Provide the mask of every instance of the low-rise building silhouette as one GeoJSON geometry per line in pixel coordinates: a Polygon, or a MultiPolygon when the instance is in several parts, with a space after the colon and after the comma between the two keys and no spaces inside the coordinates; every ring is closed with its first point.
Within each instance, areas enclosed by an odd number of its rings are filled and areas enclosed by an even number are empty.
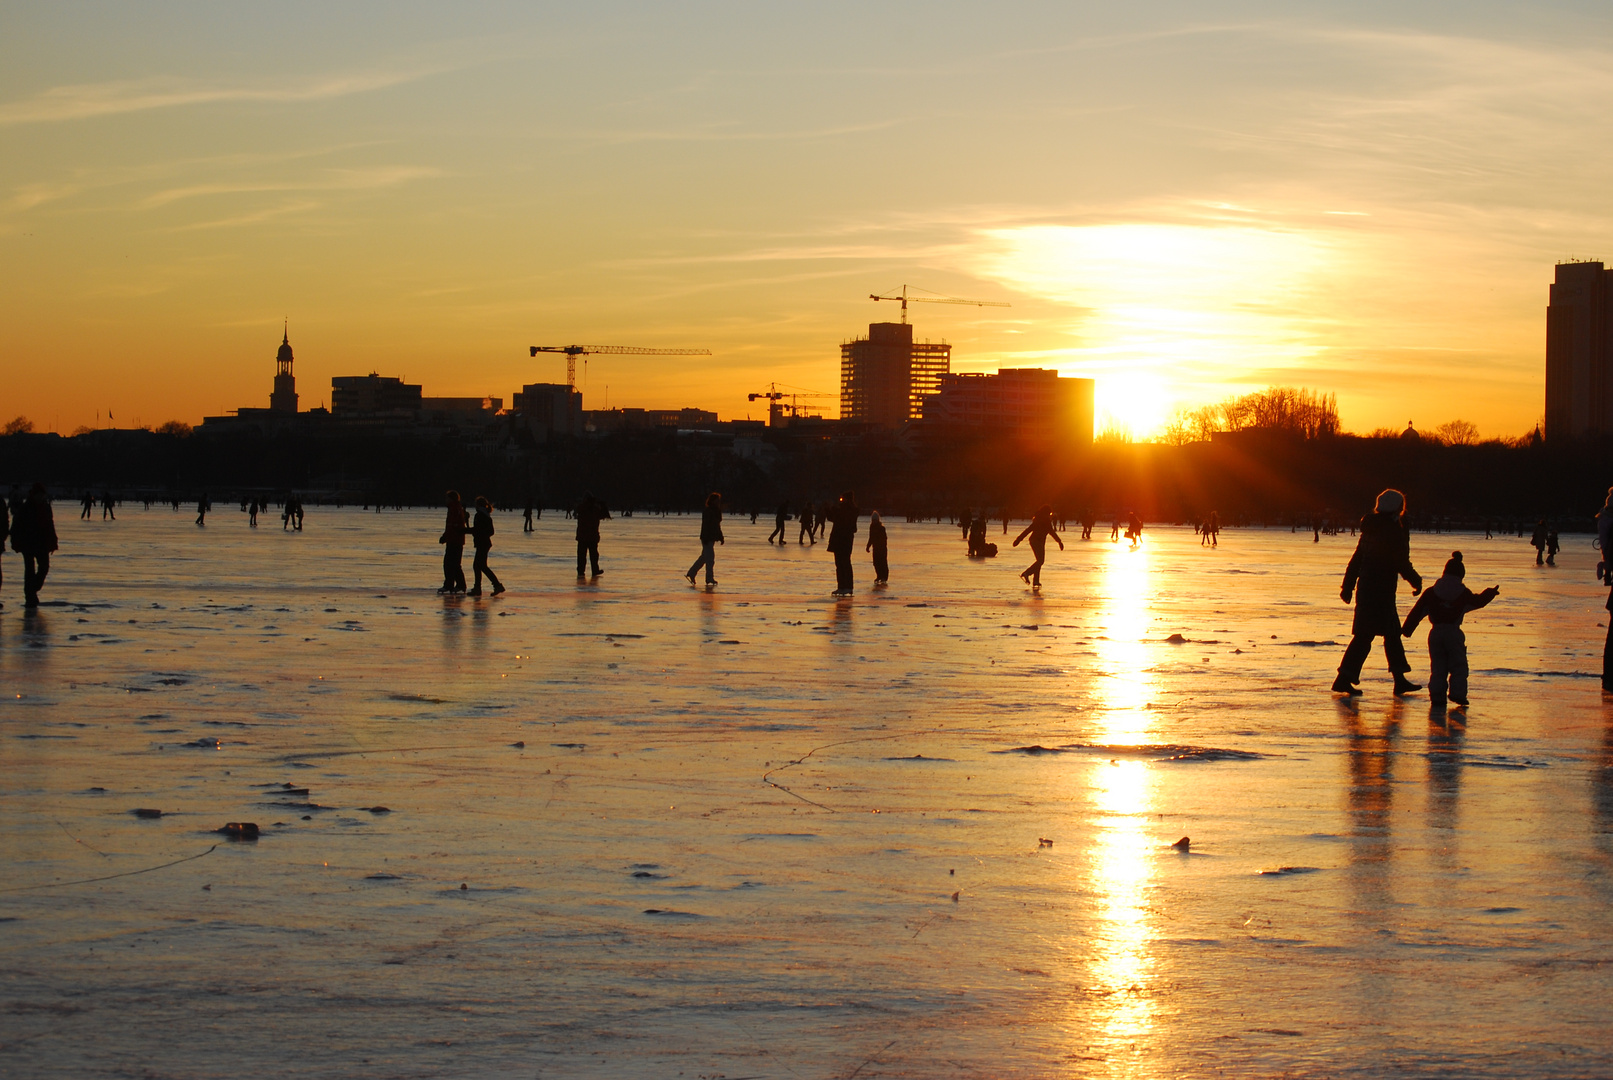
{"type": "Polygon", "coordinates": [[[1009,434],[1088,446],[1093,440],[1095,412],[1095,380],[1063,377],[1057,370],[1036,368],[1008,368],[993,374],[948,373],[940,376],[938,392],[923,399],[923,419],[926,426],[986,428],[1009,434]]]}

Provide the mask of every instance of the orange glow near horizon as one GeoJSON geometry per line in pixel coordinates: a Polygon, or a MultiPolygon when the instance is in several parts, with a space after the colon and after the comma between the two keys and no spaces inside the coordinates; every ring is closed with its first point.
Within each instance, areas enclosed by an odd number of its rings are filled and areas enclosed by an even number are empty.
{"type": "Polygon", "coordinates": [[[14,11],[0,42],[0,331],[9,415],[27,414],[40,430],[185,420],[266,403],[282,318],[289,318],[303,405],[328,403],[331,377],[375,371],[422,383],[428,396],[501,396],[564,371],[525,346],[573,342],[712,349],[712,358],[602,357],[589,368],[584,405],[715,408],[724,419],[766,416],[747,396],[773,382],[834,390],[840,342],[893,315],[865,298],[905,280],[938,294],[1006,301],[1012,308],[925,307],[912,313],[919,337],[952,342],[955,371],[1043,365],[1097,380],[1099,418],[1145,439],[1175,410],[1278,384],[1336,393],[1346,429],[1471,420],[1485,436],[1526,432],[1543,408],[1544,302],[1556,259],[1613,251],[1597,145],[1613,94],[1613,54],[1573,26],[1530,20],[1528,38],[1481,2],[1485,15],[1448,26],[1437,13],[1303,15],[1278,6],[1223,27],[1164,10],[1049,10],[1029,29],[942,4],[918,27],[896,10],[849,15],[640,11],[626,25],[605,13],[487,8],[468,37],[462,13],[221,9],[200,15],[159,5],[86,23],[52,7],[14,11]],[[892,39],[927,61],[892,63],[892,39]],[[914,183],[915,162],[946,162],[914,183]]]}

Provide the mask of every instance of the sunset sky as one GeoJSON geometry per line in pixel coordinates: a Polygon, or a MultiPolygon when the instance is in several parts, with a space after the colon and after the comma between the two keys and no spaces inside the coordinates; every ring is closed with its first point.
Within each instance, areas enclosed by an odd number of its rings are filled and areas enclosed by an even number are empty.
{"type": "Polygon", "coordinates": [[[41,430],[199,418],[267,400],[283,318],[289,320],[303,407],[328,403],[330,376],[376,371],[423,383],[427,395],[511,395],[523,382],[563,380],[563,359],[527,356],[527,345],[585,343],[710,348],[713,357],[599,357],[588,366],[584,406],[714,407],[725,418],[766,415],[744,397],[773,381],[834,393],[841,342],[898,313],[866,296],[908,284],[941,294],[1008,302],[1012,308],[914,306],[917,335],[954,343],[954,371],[1044,365],[1098,380],[1099,409],[1145,435],[1171,410],[1278,382],[1336,392],[1347,429],[1472,420],[1486,436],[1523,433],[1543,412],[1544,310],[1555,261],[1613,256],[1613,10],[1602,4],[1354,4],[767,5],[9,4],[0,9],[0,323],[5,417],[26,413],[41,430]]]}

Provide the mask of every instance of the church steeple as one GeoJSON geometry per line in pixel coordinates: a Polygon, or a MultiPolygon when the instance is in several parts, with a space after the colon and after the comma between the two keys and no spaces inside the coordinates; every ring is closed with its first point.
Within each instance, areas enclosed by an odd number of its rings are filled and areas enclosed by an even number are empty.
{"type": "Polygon", "coordinates": [[[283,329],[283,339],[277,353],[273,391],[271,395],[270,410],[277,412],[297,413],[298,409],[293,370],[293,350],[289,343],[289,326],[288,321],[283,329]]]}

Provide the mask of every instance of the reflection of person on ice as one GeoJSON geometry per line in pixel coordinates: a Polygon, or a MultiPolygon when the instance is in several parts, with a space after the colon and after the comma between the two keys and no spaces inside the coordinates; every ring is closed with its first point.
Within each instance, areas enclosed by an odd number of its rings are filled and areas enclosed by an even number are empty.
{"type": "Polygon", "coordinates": [[[1466,613],[1486,606],[1498,595],[1499,589],[1493,586],[1476,595],[1464,585],[1465,569],[1461,552],[1455,550],[1444,568],[1443,576],[1424,592],[1408,613],[1402,631],[1405,637],[1411,637],[1421,620],[1427,615],[1431,623],[1428,644],[1430,659],[1430,700],[1433,705],[1444,705],[1446,698],[1460,706],[1468,706],[1467,686],[1468,664],[1462,620],[1466,613]]]}
{"type": "Polygon", "coordinates": [[[1345,603],[1355,602],[1352,637],[1340,665],[1332,692],[1358,696],[1362,665],[1369,654],[1374,638],[1383,637],[1388,666],[1394,677],[1394,694],[1399,697],[1422,688],[1405,678],[1410,669],[1401,640],[1401,624],[1394,601],[1399,577],[1411,584],[1414,596],[1422,592],[1422,579],[1409,561],[1409,534],[1402,518],[1406,502],[1402,493],[1389,488],[1378,496],[1375,511],[1361,519],[1359,543],[1346,571],[1340,594],[1345,603]]]}

